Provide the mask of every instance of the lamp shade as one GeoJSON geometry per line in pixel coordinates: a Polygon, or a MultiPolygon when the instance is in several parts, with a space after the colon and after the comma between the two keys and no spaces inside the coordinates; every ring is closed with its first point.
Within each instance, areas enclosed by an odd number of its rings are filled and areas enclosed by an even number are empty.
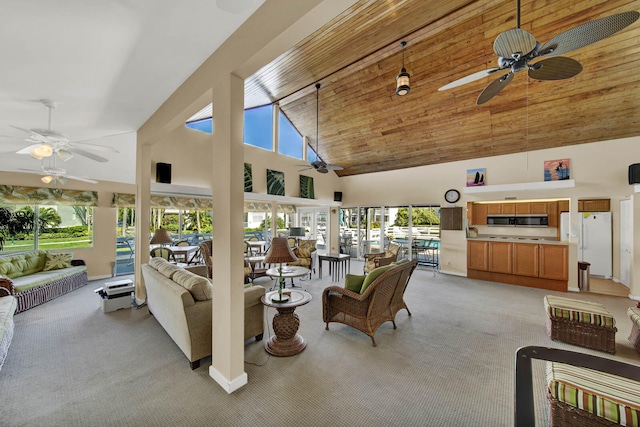
{"type": "Polygon", "coordinates": [[[408,73],[404,67],[403,67],[395,80],[397,81],[396,94],[400,96],[403,96],[409,93],[410,89],[409,81],[410,77],[409,73],[408,73]]]}
{"type": "Polygon", "coordinates": [[[160,227],[160,228],[156,229],[154,233],[150,242],[152,244],[164,244],[173,243],[173,240],[167,230],[160,227]]]}
{"type": "Polygon", "coordinates": [[[275,263],[285,263],[294,262],[298,260],[297,258],[291,250],[287,238],[272,238],[271,245],[265,257],[264,262],[268,264],[275,263]]]}
{"type": "Polygon", "coordinates": [[[306,233],[305,232],[305,228],[303,227],[291,227],[289,230],[289,236],[294,237],[305,237],[306,233]]]}
{"type": "Polygon", "coordinates": [[[49,157],[53,154],[53,150],[51,146],[45,143],[44,143],[35,148],[28,153],[33,157],[39,160],[45,157],[49,157]]]}

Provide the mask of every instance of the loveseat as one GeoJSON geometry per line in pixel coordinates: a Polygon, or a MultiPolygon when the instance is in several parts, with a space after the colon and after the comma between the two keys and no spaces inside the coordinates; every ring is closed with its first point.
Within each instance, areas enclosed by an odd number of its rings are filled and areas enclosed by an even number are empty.
{"type": "Polygon", "coordinates": [[[0,278],[6,278],[12,282],[14,289],[14,295],[17,301],[17,314],[83,286],[88,283],[86,264],[83,260],[74,260],[71,253],[60,253],[41,250],[34,250],[25,252],[4,254],[0,255],[0,278]]]}
{"type": "Polygon", "coordinates": [[[13,287],[11,281],[0,278],[0,370],[1,370],[8,352],[9,347],[13,336],[14,328],[14,322],[13,318],[17,305],[16,299],[13,295],[13,287]]]}
{"type": "MultiPolygon", "coordinates": [[[[212,303],[213,285],[207,277],[207,266],[179,267],[160,257],[150,259],[148,264],[142,264],[142,272],[147,294],[147,304],[149,311],[156,319],[187,357],[192,370],[199,367],[201,359],[212,354],[212,303]]],[[[264,331],[263,314],[264,310],[260,299],[265,292],[264,287],[246,285],[244,291],[244,339],[254,338],[261,341],[264,331]]]]}
{"type": "Polygon", "coordinates": [[[377,346],[373,336],[382,323],[390,321],[396,330],[395,318],[398,311],[405,308],[410,316],[411,314],[403,298],[409,280],[417,265],[417,260],[410,261],[405,260],[377,268],[365,275],[360,276],[347,274],[345,281],[345,287],[333,286],[325,288],[322,295],[323,313],[323,320],[328,331],[330,322],[339,322],[355,328],[365,333],[371,338],[373,346],[377,346]]]}

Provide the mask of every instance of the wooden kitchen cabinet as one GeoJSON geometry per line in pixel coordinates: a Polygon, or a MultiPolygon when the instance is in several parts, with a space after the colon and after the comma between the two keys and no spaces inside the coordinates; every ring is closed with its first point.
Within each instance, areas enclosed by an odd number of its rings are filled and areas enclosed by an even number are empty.
{"type": "Polygon", "coordinates": [[[512,215],[516,213],[516,203],[503,203],[501,204],[502,214],[507,214],[512,215]]]}
{"type": "Polygon", "coordinates": [[[563,212],[569,212],[569,201],[567,200],[560,200],[557,202],[558,206],[558,210],[560,213],[563,212]]]}
{"type": "Polygon", "coordinates": [[[537,277],[539,276],[539,244],[521,243],[513,243],[513,274],[522,276],[537,277]]]}
{"type": "Polygon", "coordinates": [[[540,278],[564,281],[567,281],[569,276],[568,269],[568,246],[564,245],[548,245],[540,244],[539,247],[539,276],[540,278]]]}
{"type": "Polygon", "coordinates": [[[513,270],[513,242],[488,242],[488,271],[498,273],[511,274],[513,270]]]}
{"type": "Polygon", "coordinates": [[[530,212],[528,213],[535,214],[548,214],[548,206],[547,202],[531,202],[530,205],[530,212]]]}
{"type": "Polygon", "coordinates": [[[502,205],[499,203],[490,203],[492,204],[487,204],[487,214],[491,215],[494,214],[502,214],[502,205]]]}
{"type": "Polygon", "coordinates": [[[551,227],[558,227],[559,221],[559,219],[558,202],[555,201],[551,202],[547,202],[548,225],[551,227]]]}
{"type": "Polygon", "coordinates": [[[610,211],[610,199],[592,199],[588,200],[578,200],[578,212],[606,212],[610,211]]]}
{"type": "Polygon", "coordinates": [[[472,204],[471,219],[471,225],[487,225],[487,204],[482,204],[474,203],[472,204]]]}
{"type": "Polygon", "coordinates": [[[530,214],[531,212],[531,203],[527,202],[522,202],[524,203],[519,203],[515,204],[515,213],[518,214],[530,214]]]}
{"type": "Polygon", "coordinates": [[[488,271],[488,242],[484,241],[467,240],[467,268],[473,270],[488,271]]]}

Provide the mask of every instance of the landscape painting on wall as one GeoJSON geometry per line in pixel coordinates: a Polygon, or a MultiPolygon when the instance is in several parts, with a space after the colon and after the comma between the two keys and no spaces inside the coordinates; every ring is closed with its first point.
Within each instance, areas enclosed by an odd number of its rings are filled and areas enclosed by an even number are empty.
{"type": "Polygon", "coordinates": [[[560,159],[558,160],[544,161],[544,181],[566,180],[570,179],[570,159],[560,159]]]}
{"type": "Polygon", "coordinates": [[[477,168],[475,169],[471,169],[467,170],[467,175],[466,186],[469,187],[480,186],[484,186],[486,182],[486,168],[477,168]]]}
{"type": "Polygon", "coordinates": [[[275,171],[273,170],[267,169],[267,194],[285,196],[285,191],[284,172],[275,171]]]}

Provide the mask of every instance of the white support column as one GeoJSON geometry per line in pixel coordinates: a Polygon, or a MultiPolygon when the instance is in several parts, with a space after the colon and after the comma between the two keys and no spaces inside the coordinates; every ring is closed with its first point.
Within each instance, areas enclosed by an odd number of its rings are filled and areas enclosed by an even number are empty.
{"type": "Polygon", "coordinates": [[[213,254],[212,357],[209,373],[229,394],[247,383],[248,378],[244,370],[244,305],[243,212],[244,188],[243,163],[244,159],[243,136],[244,104],[244,80],[230,73],[227,78],[217,80],[212,92],[214,117],[213,153],[212,159],[213,229],[213,254]]]}
{"type": "Polygon", "coordinates": [[[140,143],[140,134],[138,137],[136,151],[136,191],[135,206],[136,212],[135,227],[136,233],[134,255],[134,271],[135,295],[136,303],[141,304],[146,301],[146,291],[141,273],[141,265],[148,262],[149,258],[150,216],[151,151],[151,145],[140,143]]]}

